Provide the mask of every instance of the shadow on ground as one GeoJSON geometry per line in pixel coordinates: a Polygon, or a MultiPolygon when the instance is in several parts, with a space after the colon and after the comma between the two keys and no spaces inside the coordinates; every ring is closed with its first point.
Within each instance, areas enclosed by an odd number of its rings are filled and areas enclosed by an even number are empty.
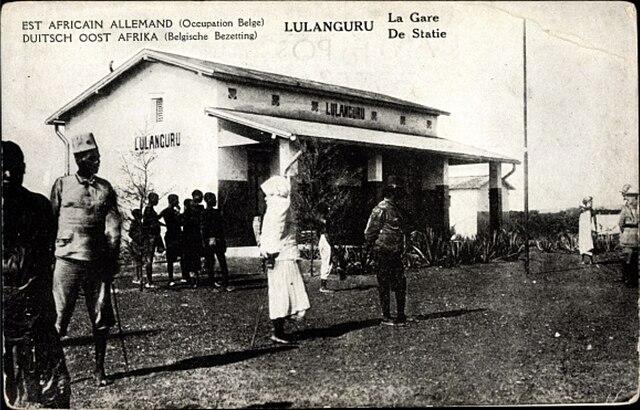
{"type": "Polygon", "coordinates": [[[484,311],[487,309],[481,308],[479,309],[463,309],[448,311],[440,312],[436,312],[428,314],[424,314],[414,315],[412,319],[419,321],[436,319],[441,318],[447,318],[461,316],[466,314],[484,311]]]}
{"type": "Polygon", "coordinates": [[[256,349],[203,356],[194,357],[181,360],[172,364],[149,367],[136,369],[128,372],[119,372],[109,376],[115,380],[132,376],[142,376],[160,372],[182,371],[202,368],[206,368],[225,365],[251,359],[257,357],[267,354],[290,350],[297,348],[296,346],[277,346],[263,349],[256,349]]]}

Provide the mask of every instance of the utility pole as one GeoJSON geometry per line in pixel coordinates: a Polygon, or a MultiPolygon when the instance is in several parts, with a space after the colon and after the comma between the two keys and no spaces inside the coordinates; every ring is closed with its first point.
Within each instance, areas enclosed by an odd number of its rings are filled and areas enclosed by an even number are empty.
{"type": "Polygon", "coordinates": [[[526,40],[526,19],[523,19],[523,26],[523,88],[524,103],[523,105],[524,113],[523,117],[524,125],[524,191],[525,241],[525,273],[529,276],[530,270],[529,234],[529,203],[528,180],[528,146],[527,123],[527,63],[526,40]]]}

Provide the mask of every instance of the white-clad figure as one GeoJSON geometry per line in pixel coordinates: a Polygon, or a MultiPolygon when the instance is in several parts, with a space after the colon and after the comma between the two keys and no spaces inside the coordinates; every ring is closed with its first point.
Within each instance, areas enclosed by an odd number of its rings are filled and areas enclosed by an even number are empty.
{"type": "Polygon", "coordinates": [[[579,227],[579,250],[581,257],[581,263],[584,264],[587,259],[589,264],[593,264],[594,262],[593,258],[594,244],[593,238],[596,231],[597,222],[595,214],[593,210],[593,198],[590,196],[586,196],[582,201],[580,206],[579,227]]]}
{"type": "Polygon", "coordinates": [[[266,197],[267,208],[264,216],[260,238],[260,253],[267,258],[267,267],[269,314],[275,332],[270,338],[273,342],[285,344],[290,343],[284,332],[284,322],[287,317],[299,320],[304,317],[306,310],[310,308],[309,300],[298,264],[300,256],[295,236],[295,226],[290,208],[290,184],[287,178],[280,176],[273,176],[260,186],[266,197]]]}

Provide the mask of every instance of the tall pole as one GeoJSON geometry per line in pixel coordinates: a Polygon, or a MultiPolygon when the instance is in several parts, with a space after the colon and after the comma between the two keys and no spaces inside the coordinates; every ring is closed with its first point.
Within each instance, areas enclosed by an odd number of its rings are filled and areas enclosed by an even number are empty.
{"type": "Polygon", "coordinates": [[[524,122],[524,192],[525,240],[525,272],[528,276],[530,272],[529,232],[529,207],[528,176],[528,147],[527,124],[527,63],[526,40],[526,19],[523,19],[523,26],[523,89],[524,102],[523,106],[524,112],[523,118],[524,122]]]}

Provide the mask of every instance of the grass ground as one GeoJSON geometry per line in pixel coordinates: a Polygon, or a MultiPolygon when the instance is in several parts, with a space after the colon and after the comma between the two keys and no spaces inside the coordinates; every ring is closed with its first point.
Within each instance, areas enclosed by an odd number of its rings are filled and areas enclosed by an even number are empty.
{"type": "Polygon", "coordinates": [[[97,389],[90,382],[93,354],[87,315],[79,302],[64,349],[72,378],[72,406],[78,408],[124,408],[128,409],[262,407],[344,407],[439,406],[465,404],[598,403],[631,401],[638,388],[638,292],[617,282],[620,265],[611,261],[595,266],[579,265],[577,255],[532,253],[531,275],[524,275],[522,262],[498,263],[445,269],[431,268],[408,272],[409,291],[408,312],[416,320],[403,328],[381,326],[374,276],[351,276],[342,282],[332,277],[330,284],[339,291],[332,294],[318,293],[319,277],[305,275],[312,306],[305,324],[288,324],[287,330],[299,341],[295,347],[274,346],[267,338],[271,331],[266,309],[261,313],[255,347],[250,346],[257,311],[266,291],[257,260],[229,260],[236,292],[218,292],[211,287],[166,289],[166,277],[158,275],[159,289],[141,292],[131,283],[131,271],[125,271],[115,280],[131,371],[125,372],[121,347],[114,327],[107,354],[107,371],[116,381],[109,387],[97,389]]]}

